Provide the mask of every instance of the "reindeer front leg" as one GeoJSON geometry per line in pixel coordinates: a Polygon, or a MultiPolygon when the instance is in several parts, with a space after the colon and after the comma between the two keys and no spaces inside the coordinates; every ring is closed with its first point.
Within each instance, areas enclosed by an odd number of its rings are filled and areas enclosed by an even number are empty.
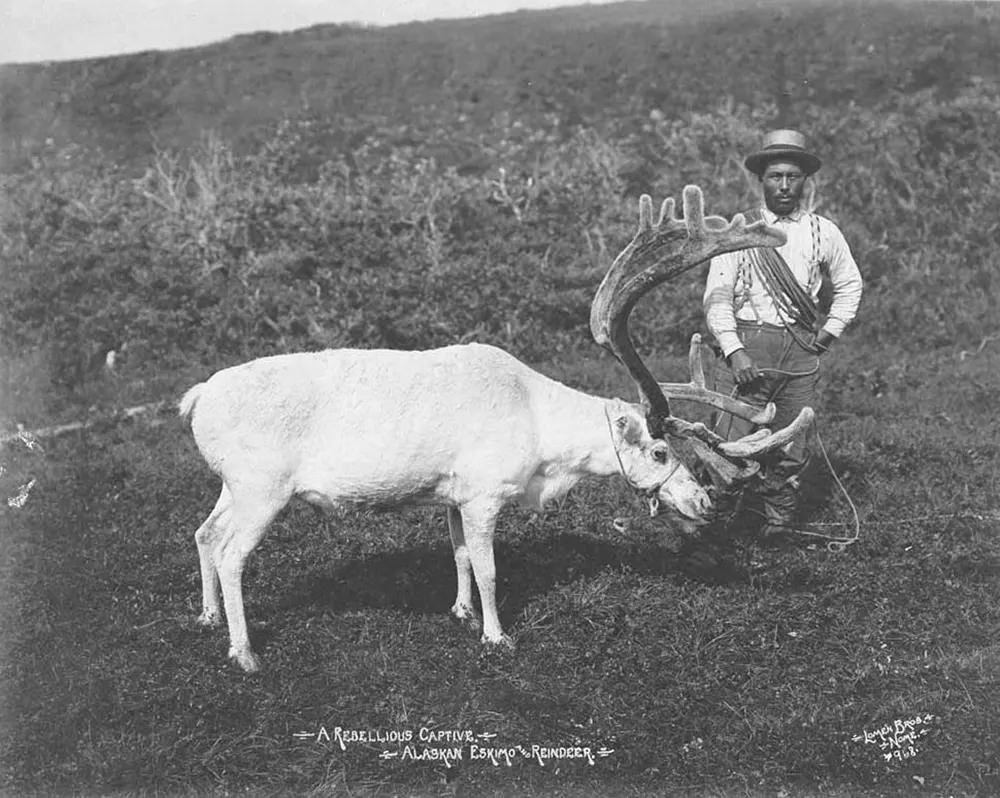
{"type": "Polygon", "coordinates": [[[483,625],[482,642],[513,647],[513,640],[503,632],[497,613],[495,593],[496,575],[493,542],[496,521],[500,508],[500,503],[492,499],[476,499],[464,505],[461,509],[461,518],[468,555],[476,581],[482,605],[483,625]]]}

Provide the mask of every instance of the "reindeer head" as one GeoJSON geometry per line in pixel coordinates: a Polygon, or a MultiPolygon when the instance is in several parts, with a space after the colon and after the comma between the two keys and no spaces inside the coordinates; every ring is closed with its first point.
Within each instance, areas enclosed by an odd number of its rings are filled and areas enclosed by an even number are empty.
{"type": "Polygon", "coordinates": [[[712,508],[710,498],[669,444],[661,438],[655,438],[650,434],[644,407],[616,399],[609,407],[608,418],[611,436],[622,475],[634,490],[649,502],[651,514],[656,515],[661,503],[673,509],[683,518],[697,525],[703,521],[712,508]]]}
{"type": "Polygon", "coordinates": [[[805,408],[793,424],[774,433],[764,428],[738,441],[727,442],[704,426],[672,416],[668,395],[706,404],[762,425],[774,418],[774,404],[761,409],[705,388],[698,335],[693,338],[690,355],[691,380],[687,383],[660,383],[653,377],[636,352],[628,331],[628,317],[638,300],[656,286],[670,280],[713,257],[726,252],[760,246],[779,246],[786,241],[783,233],[759,220],[749,225],[740,213],[729,222],[720,217],[705,217],[703,195],[698,186],[686,186],[683,193],[683,219],[674,218],[674,199],[663,201],[658,219],[654,225],[651,199],[647,194],[640,197],[639,230],[625,249],[616,258],[597,291],[591,306],[591,330],[596,342],[610,351],[630,371],[640,393],[647,433],[656,448],[658,444],[670,451],[668,455],[655,454],[667,468],[651,469],[648,480],[660,479],[657,499],[689,519],[706,520],[712,505],[707,492],[677,456],[682,448],[706,467],[716,485],[729,485],[754,473],[759,467],[756,459],[782,446],[804,432],[812,418],[811,408],[805,408]]]}

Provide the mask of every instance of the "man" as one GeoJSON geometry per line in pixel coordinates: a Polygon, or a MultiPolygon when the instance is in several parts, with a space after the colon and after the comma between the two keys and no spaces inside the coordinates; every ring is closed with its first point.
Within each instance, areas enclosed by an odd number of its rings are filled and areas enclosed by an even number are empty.
{"type": "MultiPolygon", "coordinates": [[[[772,426],[777,428],[792,422],[803,406],[813,405],[821,358],[855,317],[862,293],[862,278],[843,235],[834,223],[801,206],[806,182],[821,166],[821,160],[807,149],[804,135],[794,130],[774,130],[765,136],[762,148],[745,158],[744,165],[760,181],[764,206],[747,213],[748,219],[760,218],[787,233],[787,243],[777,249],[761,248],[726,254],[711,260],[704,298],[706,322],[726,363],[716,362],[716,391],[739,394],[743,400],[762,405],[773,400],[778,411],[772,426]],[[825,318],[817,304],[825,278],[832,295],[825,318]]],[[[798,478],[808,459],[807,443],[803,440],[763,464],[757,493],[763,505],[765,536],[789,530],[798,504],[798,478]]],[[[716,431],[731,440],[750,432],[750,423],[724,414],[716,420],[716,431]]]]}

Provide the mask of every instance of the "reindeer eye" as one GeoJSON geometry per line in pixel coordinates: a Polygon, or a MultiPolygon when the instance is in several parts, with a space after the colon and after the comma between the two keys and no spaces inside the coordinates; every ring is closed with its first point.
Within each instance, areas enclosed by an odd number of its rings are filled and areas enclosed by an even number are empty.
{"type": "Polygon", "coordinates": [[[653,450],[653,459],[660,463],[663,464],[667,463],[668,455],[667,450],[663,448],[653,450]]]}

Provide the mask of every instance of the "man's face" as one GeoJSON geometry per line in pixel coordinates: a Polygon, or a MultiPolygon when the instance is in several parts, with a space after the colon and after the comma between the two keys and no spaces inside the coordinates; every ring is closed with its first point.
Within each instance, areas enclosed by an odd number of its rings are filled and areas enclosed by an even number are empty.
{"type": "Polygon", "coordinates": [[[765,204],[772,212],[780,216],[788,215],[798,208],[804,189],[806,176],[801,167],[792,161],[776,160],[768,164],[760,178],[762,184],[765,204]]]}

